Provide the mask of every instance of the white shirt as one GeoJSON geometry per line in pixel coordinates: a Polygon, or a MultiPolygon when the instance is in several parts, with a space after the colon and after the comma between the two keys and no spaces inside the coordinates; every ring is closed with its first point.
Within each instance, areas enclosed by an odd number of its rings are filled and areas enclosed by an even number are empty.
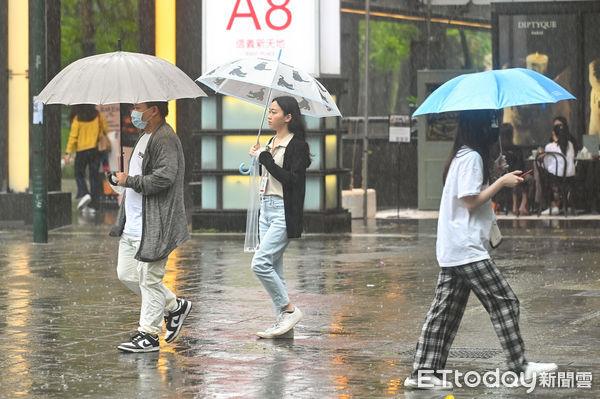
{"type": "MultiPolygon", "coordinates": [[[[142,213],[143,196],[131,188],[126,188],[125,205],[125,211],[126,221],[123,233],[136,237],[141,237],[143,224],[142,213]]],[[[142,175],[142,165],[144,154],[151,134],[145,133],[138,141],[132,153],[130,162],[128,175],[133,176],[142,175]]]]}
{"type": "MultiPolygon", "coordinates": [[[[544,157],[544,164],[548,172],[555,174],[554,172],[557,171],[556,175],[559,176],[563,175],[564,162],[562,158],[558,158],[551,156],[547,156],[549,157],[544,157]]],[[[566,169],[566,176],[568,177],[575,176],[575,169],[574,160],[575,154],[572,142],[568,140],[567,152],[565,156],[567,164],[566,169]]],[[[545,147],[545,152],[555,152],[562,153],[559,145],[555,142],[550,142],[545,147]]]]}
{"type": "Polygon", "coordinates": [[[462,147],[452,161],[447,175],[441,199],[437,233],[436,251],[438,263],[442,267],[458,266],[490,258],[487,248],[492,223],[495,219],[490,200],[472,211],[468,210],[462,198],[479,194],[484,187],[483,183],[483,162],[481,156],[475,151],[467,147],[462,147]]]}

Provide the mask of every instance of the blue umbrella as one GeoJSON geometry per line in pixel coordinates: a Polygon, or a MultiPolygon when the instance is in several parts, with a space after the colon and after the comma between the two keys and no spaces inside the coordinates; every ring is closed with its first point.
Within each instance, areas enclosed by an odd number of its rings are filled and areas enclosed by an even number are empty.
{"type": "Polygon", "coordinates": [[[464,74],[450,80],[431,93],[412,115],[415,116],[425,114],[467,110],[490,109],[499,109],[518,105],[553,103],[568,99],[576,98],[559,85],[547,77],[532,70],[520,68],[510,68],[512,69],[492,70],[483,72],[464,74]]]}

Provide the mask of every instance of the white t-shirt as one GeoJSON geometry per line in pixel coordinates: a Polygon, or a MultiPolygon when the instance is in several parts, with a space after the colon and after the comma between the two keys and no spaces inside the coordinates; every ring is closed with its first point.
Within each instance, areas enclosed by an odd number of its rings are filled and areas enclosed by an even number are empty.
{"type": "MultiPolygon", "coordinates": [[[[125,207],[126,222],[123,232],[131,236],[140,237],[142,236],[142,224],[143,226],[142,212],[143,196],[131,188],[126,188],[125,207]]],[[[145,133],[138,141],[132,153],[130,162],[128,175],[133,176],[142,175],[142,165],[144,154],[151,134],[145,133]]]]}
{"type": "Polygon", "coordinates": [[[487,248],[492,222],[496,219],[489,200],[473,211],[469,211],[461,198],[468,196],[477,195],[484,189],[483,183],[483,162],[481,156],[475,151],[467,147],[462,147],[452,161],[447,175],[441,199],[437,233],[436,253],[438,262],[441,267],[458,266],[490,258],[487,248]]]}
{"type": "MultiPolygon", "coordinates": [[[[544,157],[544,164],[549,172],[558,176],[562,176],[563,174],[564,162],[562,158],[558,158],[551,156],[547,156],[549,157],[544,157]],[[553,173],[556,171],[558,173],[553,173]]],[[[575,176],[575,169],[574,160],[575,154],[572,142],[568,140],[567,152],[568,153],[564,154],[567,162],[566,171],[566,176],[568,177],[575,176]]],[[[555,142],[550,142],[545,147],[545,152],[555,152],[562,153],[559,145],[555,142]]]]}

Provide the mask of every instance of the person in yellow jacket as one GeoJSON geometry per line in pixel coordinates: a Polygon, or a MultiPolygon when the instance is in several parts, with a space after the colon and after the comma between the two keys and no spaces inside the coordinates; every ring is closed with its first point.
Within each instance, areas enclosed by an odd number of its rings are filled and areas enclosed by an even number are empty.
{"type": "Polygon", "coordinates": [[[77,192],[76,199],[80,199],[78,206],[80,210],[87,206],[93,212],[97,211],[99,204],[99,184],[98,179],[101,156],[97,149],[97,145],[99,138],[108,132],[108,126],[104,116],[96,109],[95,105],[89,104],[78,104],[72,106],[69,116],[71,127],[65,155],[65,163],[69,163],[72,153],[76,152],[74,170],[75,178],[77,186],[77,192]],[[87,167],[89,171],[89,176],[90,190],[88,190],[85,178],[85,173],[87,167]]]}

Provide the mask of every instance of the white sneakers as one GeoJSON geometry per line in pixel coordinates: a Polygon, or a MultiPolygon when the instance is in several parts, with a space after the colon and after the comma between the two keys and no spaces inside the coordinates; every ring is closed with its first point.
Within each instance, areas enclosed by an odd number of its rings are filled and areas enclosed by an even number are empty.
{"type": "Polygon", "coordinates": [[[552,207],[545,210],[541,212],[541,215],[550,215],[550,210],[552,214],[553,215],[559,215],[560,211],[560,209],[556,206],[552,206],[552,207]]]}
{"type": "Polygon", "coordinates": [[[264,331],[261,331],[256,333],[258,337],[267,339],[274,338],[287,338],[289,334],[285,334],[294,328],[294,326],[303,318],[303,314],[297,306],[296,306],[293,312],[282,312],[278,317],[275,323],[271,327],[264,331]]]}
{"type": "Polygon", "coordinates": [[[453,385],[450,381],[442,380],[434,375],[421,376],[420,382],[417,378],[412,378],[411,376],[407,377],[404,382],[404,386],[409,389],[415,389],[438,390],[453,390],[453,385]]]}
{"type": "Polygon", "coordinates": [[[525,368],[524,373],[524,377],[525,381],[529,381],[537,377],[537,375],[541,373],[545,373],[557,370],[558,367],[556,363],[546,363],[528,362],[525,368]]]}
{"type": "Polygon", "coordinates": [[[91,194],[85,194],[80,200],[77,206],[77,209],[80,210],[90,203],[92,199],[90,195],[91,194]]]}

